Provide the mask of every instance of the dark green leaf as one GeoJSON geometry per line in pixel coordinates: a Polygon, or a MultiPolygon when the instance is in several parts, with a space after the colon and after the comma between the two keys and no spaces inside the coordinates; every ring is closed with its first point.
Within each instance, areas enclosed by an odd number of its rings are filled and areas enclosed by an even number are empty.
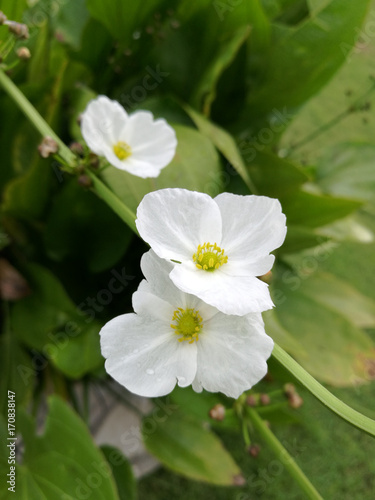
{"type": "Polygon", "coordinates": [[[211,432],[203,427],[200,422],[175,412],[162,422],[158,422],[156,429],[151,433],[147,434],[147,429],[143,428],[143,435],[146,447],[153,454],[166,466],[172,470],[187,477],[219,485],[235,485],[237,476],[242,473],[229,454],[223,447],[219,439],[211,432]]]}
{"type": "Polygon", "coordinates": [[[130,463],[126,457],[117,448],[107,445],[100,446],[100,448],[106,459],[110,467],[117,487],[118,495],[120,500],[136,500],[136,484],[130,463]]]}

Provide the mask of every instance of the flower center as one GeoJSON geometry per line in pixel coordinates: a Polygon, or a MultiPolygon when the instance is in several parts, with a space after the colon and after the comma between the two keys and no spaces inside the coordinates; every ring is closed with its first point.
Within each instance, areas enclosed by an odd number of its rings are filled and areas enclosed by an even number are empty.
{"type": "Polygon", "coordinates": [[[196,263],[196,267],[203,270],[213,272],[224,264],[228,262],[228,256],[225,255],[224,249],[221,249],[216,243],[212,244],[208,243],[204,243],[203,245],[199,245],[196,252],[193,256],[193,261],[196,263]]]}
{"type": "Polygon", "coordinates": [[[177,335],[180,335],[178,342],[187,341],[191,344],[198,340],[199,336],[198,335],[201,330],[203,325],[203,321],[197,310],[188,308],[186,309],[179,308],[175,310],[171,321],[176,323],[170,325],[177,335]]]}
{"type": "Polygon", "coordinates": [[[113,147],[113,150],[115,154],[120,160],[124,160],[129,157],[132,153],[131,148],[128,144],[122,141],[118,141],[113,147]]]}

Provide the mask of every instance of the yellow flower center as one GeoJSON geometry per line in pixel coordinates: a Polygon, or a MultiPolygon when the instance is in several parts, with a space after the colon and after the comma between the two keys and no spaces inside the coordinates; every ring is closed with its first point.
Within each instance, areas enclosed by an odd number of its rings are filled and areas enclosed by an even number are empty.
{"type": "Polygon", "coordinates": [[[212,244],[208,243],[204,243],[203,245],[199,245],[196,252],[193,256],[193,261],[196,263],[196,267],[203,270],[213,272],[224,264],[228,262],[228,256],[225,255],[224,249],[221,249],[216,243],[212,244]]]}
{"type": "Polygon", "coordinates": [[[175,310],[172,318],[172,322],[171,327],[179,337],[178,342],[187,341],[191,344],[198,340],[199,336],[198,335],[201,330],[203,325],[203,321],[197,310],[188,308],[186,309],[179,308],[175,310]]]}
{"type": "Polygon", "coordinates": [[[113,150],[115,154],[120,160],[124,160],[129,157],[132,153],[131,148],[128,144],[122,141],[118,141],[113,147],[113,150]]]}

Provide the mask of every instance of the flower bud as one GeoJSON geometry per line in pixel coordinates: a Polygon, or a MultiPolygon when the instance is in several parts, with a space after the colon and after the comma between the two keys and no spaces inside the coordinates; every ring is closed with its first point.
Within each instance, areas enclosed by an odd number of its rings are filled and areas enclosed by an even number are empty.
{"type": "Polygon", "coordinates": [[[27,25],[13,21],[5,21],[7,22],[3,23],[7,25],[10,32],[20,39],[28,39],[29,37],[29,31],[27,25]]]}
{"type": "Polygon", "coordinates": [[[246,400],[246,404],[251,407],[256,407],[257,405],[257,398],[252,394],[251,394],[247,396],[246,400]]]}
{"type": "Polygon", "coordinates": [[[0,25],[2,25],[7,21],[7,17],[1,10],[0,12],[0,25]]]}
{"type": "Polygon", "coordinates": [[[216,404],[209,412],[209,417],[217,421],[221,421],[224,420],[225,416],[225,407],[221,404],[216,404]]]}
{"type": "Polygon", "coordinates": [[[90,178],[90,177],[85,174],[83,174],[78,177],[78,184],[82,187],[86,188],[90,188],[92,186],[92,182],[90,178]]]}
{"type": "Polygon", "coordinates": [[[271,400],[268,394],[261,394],[259,400],[260,398],[260,401],[261,405],[266,406],[270,404],[271,400]]]}
{"type": "Polygon", "coordinates": [[[53,138],[46,136],[48,137],[44,137],[41,143],[38,147],[38,150],[40,154],[43,158],[47,158],[52,154],[57,153],[59,148],[58,144],[53,138]]]}
{"type": "Polygon", "coordinates": [[[30,50],[26,47],[21,47],[17,49],[16,53],[18,57],[22,60],[26,60],[30,59],[31,55],[30,50]]]}
{"type": "Polygon", "coordinates": [[[290,397],[297,393],[294,385],[290,383],[286,383],[283,388],[284,390],[285,395],[288,397],[290,397]]]}
{"type": "Polygon", "coordinates": [[[303,400],[299,394],[298,393],[294,393],[288,397],[289,406],[294,409],[296,409],[302,406],[303,404],[303,400]]]}
{"type": "Polygon", "coordinates": [[[261,448],[260,447],[258,444],[252,444],[247,448],[248,454],[255,458],[258,456],[261,448]]]}
{"type": "Polygon", "coordinates": [[[91,167],[95,168],[99,168],[100,163],[99,159],[97,155],[91,152],[90,151],[89,158],[89,163],[91,167]]]}
{"type": "Polygon", "coordinates": [[[83,152],[84,152],[82,144],[81,144],[78,142],[72,142],[69,147],[71,151],[75,154],[79,156],[83,156],[83,152]]]}

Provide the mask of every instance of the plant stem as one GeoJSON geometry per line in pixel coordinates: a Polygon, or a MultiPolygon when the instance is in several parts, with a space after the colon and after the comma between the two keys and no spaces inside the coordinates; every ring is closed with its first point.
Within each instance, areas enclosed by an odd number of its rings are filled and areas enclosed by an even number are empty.
{"type": "Polygon", "coordinates": [[[91,171],[87,169],[86,173],[92,181],[96,194],[103,199],[124,222],[138,235],[137,229],[135,223],[136,216],[98,177],[91,171]]]}
{"type": "Polygon", "coordinates": [[[247,415],[254,427],[271,448],[282,464],[304,492],[307,498],[314,500],[322,500],[321,496],[314,487],[297,464],[293,458],[284,447],[260,417],[256,411],[247,406],[246,411],[247,415]]]}
{"type": "Polygon", "coordinates": [[[303,368],[288,354],[279,346],[275,343],[272,356],[290,372],[303,385],[318,399],[326,406],[340,417],[359,429],[375,437],[375,421],[353,409],[344,403],[325,388],[303,368]]]}
{"type": "Polygon", "coordinates": [[[59,146],[58,156],[60,156],[73,170],[76,157],[70,150],[61,140],[25,96],[5,73],[0,68],[0,84],[8,94],[16,103],[25,115],[33,124],[43,137],[49,136],[57,142],[59,146]]]}

